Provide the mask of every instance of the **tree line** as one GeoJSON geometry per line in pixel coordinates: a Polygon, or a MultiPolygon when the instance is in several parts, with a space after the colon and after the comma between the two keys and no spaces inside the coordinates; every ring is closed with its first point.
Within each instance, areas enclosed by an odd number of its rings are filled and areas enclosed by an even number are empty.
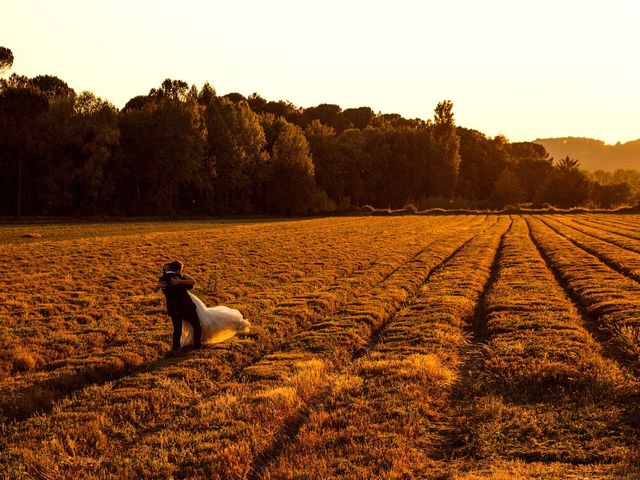
{"type": "MultiPolygon", "coordinates": [[[[490,138],[482,133],[455,125],[452,102],[444,101],[437,104],[432,120],[407,119],[397,114],[380,114],[367,107],[343,109],[330,103],[304,109],[285,101],[269,101],[254,93],[248,97],[235,93],[220,96],[209,83],[199,89],[182,81],[168,79],[147,94],[132,98],[121,110],[90,92],[78,93],[56,76],[42,75],[31,78],[15,74],[0,80],[0,215],[200,215],[259,214],[299,215],[367,205],[377,208],[402,208],[410,203],[419,209],[434,207],[495,208],[518,204],[566,207],[588,205],[606,208],[638,201],[637,186],[587,174],[570,157],[555,162],[540,144],[525,142],[512,143],[502,136],[490,138]]],[[[9,69],[13,60],[10,50],[0,48],[0,71],[9,69]]]]}

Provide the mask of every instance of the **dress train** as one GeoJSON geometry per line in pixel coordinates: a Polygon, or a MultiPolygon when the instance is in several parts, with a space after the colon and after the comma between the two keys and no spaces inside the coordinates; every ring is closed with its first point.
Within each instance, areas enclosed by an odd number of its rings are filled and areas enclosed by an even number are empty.
{"type": "MultiPolygon", "coordinates": [[[[244,319],[240,311],[224,306],[208,307],[196,296],[188,292],[196,307],[197,314],[202,328],[202,344],[209,343],[217,343],[228,339],[240,332],[248,331],[250,326],[250,322],[244,319]]],[[[183,320],[181,342],[181,347],[193,345],[193,327],[183,320]]]]}

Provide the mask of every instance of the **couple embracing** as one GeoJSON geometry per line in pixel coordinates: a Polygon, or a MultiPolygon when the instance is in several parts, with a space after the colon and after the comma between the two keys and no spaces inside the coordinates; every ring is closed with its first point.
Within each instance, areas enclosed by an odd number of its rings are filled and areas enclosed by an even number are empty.
{"type": "Polygon", "coordinates": [[[201,300],[190,292],[196,282],[192,277],[183,274],[183,264],[177,260],[164,264],[163,273],[155,287],[155,291],[162,289],[166,299],[167,311],[172,320],[173,326],[173,349],[177,350],[183,347],[193,345],[194,348],[201,348],[202,343],[213,343],[222,341],[231,337],[239,332],[249,330],[250,323],[244,319],[241,313],[237,310],[222,306],[207,308],[201,300]]]}

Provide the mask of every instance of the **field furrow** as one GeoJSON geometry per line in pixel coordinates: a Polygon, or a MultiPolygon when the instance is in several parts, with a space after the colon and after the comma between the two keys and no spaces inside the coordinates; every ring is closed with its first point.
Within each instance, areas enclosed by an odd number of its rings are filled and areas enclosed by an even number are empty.
{"type": "MultiPolygon", "coordinates": [[[[376,260],[376,251],[370,259],[357,249],[375,240],[375,234],[362,234],[362,241],[348,233],[353,227],[331,229],[324,235],[326,243],[320,243],[314,232],[307,233],[304,227],[292,226],[260,235],[255,228],[236,228],[220,238],[210,231],[195,234],[147,235],[137,239],[133,246],[131,239],[109,238],[19,246],[5,246],[0,249],[1,259],[14,259],[23,274],[0,293],[0,315],[5,342],[0,374],[13,375],[26,369],[33,371],[46,365],[52,370],[57,360],[104,351],[104,344],[121,344],[130,340],[133,346],[149,342],[152,349],[165,336],[166,322],[158,322],[158,314],[163,314],[162,296],[151,292],[155,275],[149,276],[149,267],[159,268],[163,261],[179,252],[187,258],[197,258],[198,263],[189,270],[201,281],[198,291],[210,295],[216,300],[238,303],[251,291],[254,300],[286,299],[295,288],[305,284],[322,285],[327,269],[332,269],[336,275],[347,274],[350,265],[376,260]],[[20,349],[28,349],[32,358],[21,358],[20,349]],[[41,327],[44,323],[52,335],[43,335],[41,327]],[[332,245],[341,250],[330,255],[332,245]],[[137,255],[130,255],[133,247],[137,255]]],[[[412,227],[403,225],[401,235],[412,227]]],[[[256,302],[257,311],[261,311],[262,303],[256,302]]]]}
{"type": "Polygon", "coordinates": [[[624,222],[615,222],[597,217],[591,216],[579,216],[575,215],[570,217],[573,222],[590,228],[594,232],[601,232],[607,234],[613,234],[626,239],[640,241],[640,226],[632,226],[631,224],[624,222]]]}
{"type": "Polygon", "coordinates": [[[628,401],[633,391],[629,379],[617,363],[603,356],[601,347],[584,327],[584,320],[547,267],[530,238],[527,223],[518,217],[504,239],[496,278],[485,299],[484,316],[487,343],[482,359],[472,377],[476,380],[464,391],[459,393],[462,406],[458,420],[460,455],[473,457],[482,463],[496,458],[503,461],[546,462],[561,462],[566,470],[561,477],[572,471],[572,465],[622,463],[632,458],[638,438],[628,401]]]}
{"type": "Polygon", "coordinates": [[[576,246],[596,257],[604,264],[633,280],[640,283],[640,253],[623,248],[580,231],[561,223],[555,219],[536,217],[559,235],[567,239],[576,246]]]}
{"type": "Polygon", "coordinates": [[[0,479],[218,479],[223,480],[364,479],[640,479],[640,279],[639,215],[556,215],[477,215],[329,218],[293,221],[148,223],[0,227],[0,259],[21,273],[0,279],[0,479]],[[181,258],[198,283],[194,292],[209,305],[224,304],[240,309],[252,323],[250,331],[204,349],[169,352],[171,327],[161,294],[150,291],[163,260],[181,258]]]}
{"type": "Polygon", "coordinates": [[[563,216],[554,218],[559,224],[598,240],[606,242],[634,253],[640,253],[640,241],[619,234],[615,232],[610,232],[602,228],[596,227],[586,222],[573,219],[569,216],[563,216]]]}
{"type": "Polygon", "coordinates": [[[570,294],[590,316],[602,336],[606,339],[605,346],[623,363],[635,371],[636,375],[640,374],[640,285],[616,272],[582,249],[573,244],[570,240],[558,235],[549,227],[539,220],[528,217],[528,221],[534,240],[562,283],[570,294]]]}
{"type": "Polygon", "coordinates": [[[308,420],[297,433],[296,438],[266,465],[256,478],[308,478],[313,479],[346,478],[426,478],[435,468],[442,469],[444,464],[433,450],[450,410],[449,400],[469,337],[476,304],[488,279],[499,241],[510,223],[507,217],[501,217],[496,225],[467,242],[434,271],[405,306],[392,316],[369,350],[330,381],[329,390],[315,409],[307,413],[308,420]]]}
{"type": "MultiPolygon", "coordinates": [[[[198,361],[193,357],[174,368],[168,368],[150,375],[142,374],[100,387],[89,387],[80,395],[56,406],[49,417],[31,419],[18,428],[11,443],[15,445],[17,439],[22,438],[19,444],[28,445],[33,439],[32,435],[38,432],[54,432],[56,423],[66,416],[82,416],[87,414],[85,404],[93,403],[94,421],[105,426],[99,430],[110,440],[98,457],[102,457],[108,452],[119,451],[117,446],[127,445],[142,432],[144,437],[154,442],[163,436],[159,433],[152,435],[160,425],[166,424],[168,430],[185,410],[192,413],[194,408],[200,411],[202,401],[213,407],[215,401],[208,398],[215,395],[220,402],[218,384],[234,358],[207,363],[198,361]],[[208,387],[189,399],[186,406],[184,392],[195,395],[189,387],[194,380],[208,387]],[[173,383],[179,384],[180,388],[168,388],[173,383]],[[155,419],[149,410],[160,413],[155,419]],[[144,395],[137,393],[140,388],[144,395]],[[167,385],[159,387],[165,381],[167,385]]],[[[299,368],[305,372],[310,368],[315,371],[317,362],[308,363],[306,358],[295,362],[295,351],[304,351],[328,360],[338,356],[349,356],[352,349],[358,345],[360,335],[374,327],[373,322],[380,322],[388,308],[405,297],[407,288],[411,288],[413,278],[423,272],[419,266],[432,261],[431,248],[422,252],[412,261],[407,262],[389,276],[387,271],[380,286],[370,285],[371,291],[363,293],[359,300],[351,303],[348,309],[334,314],[345,321],[352,331],[336,338],[332,337],[337,330],[330,321],[322,322],[306,334],[299,335],[285,345],[283,352],[294,352],[287,356],[282,366],[290,377],[299,368]],[[375,303],[371,306],[362,303],[362,298],[372,299],[375,303]],[[414,271],[411,276],[407,276],[407,271],[414,271]],[[323,352],[322,345],[329,350],[323,352]]],[[[432,241],[423,240],[423,246],[433,245],[435,251],[453,248],[445,239],[463,236],[482,227],[481,223],[471,222],[457,228],[447,225],[438,227],[455,233],[437,236],[432,228],[424,236],[432,241]]],[[[19,448],[11,448],[11,455],[19,457],[27,452],[19,448]]],[[[186,415],[183,419],[191,424],[198,421],[198,416],[186,415]]],[[[80,456],[74,466],[87,460],[87,465],[92,464],[89,459],[80,456]]],[[[272,356],[267,356],[257,364],[273,362],[272,356]]],[[[82,444],[86,439],[78,432],[77,444],[82,444]]],[[[176,434],[179,439],[185,430],[179,430],[176,434]]],[[[251,383],[256,389],[261,381],[256,381],[251,383]]],[[[39,460],[30,458],[29,463],[34,464],[39,460]]],[[[223,390],[234,390],[232,384],[223,390]]],[[[50,465],[45,468],[55,468],[50,465]]]]}
{"type": "Polygon", "coordinates": [[[593,221],[604,222],[611,224],[620,226],[627,229],[633,229],[636,227],[640,227],[640,215],[636,214],[627,214],[623,215],[611,214],[609,215],[601,215],[589,216],[587,217],[593,220],[593,221]]]}
{"type": "MultiPolygon", "coordinates": [[[[208,403],[211,407],[211,423],[194,418],[184,418],[184,424],[170,426],[165,430],[171,439],[172,451],[184,451],[184,433],[197,431],[202,444],[215,443],[221,449],[213,452],[198,450],[183,460],[178,469],[198,478],[258,478],[263,463],[279,451],[303,424],[314,405],[322,404],[333,380],[339,373],[342,365],[348,364],[361,347],[368,345],[374,334],[412,294],[432,271],[477,232],[477,228],[461,230],[445,236],[392,274],[380,285],[365,293],[338,311],[326,322],[318,324],[296,336],[279,351],[243,371],[241,382],[227,386],[236,398],[231,415],[220,421],[219,412],[214,412],[215,400],[208,403]],[[224,427],[211,429],[210,423],[224,427]]],[[[135,458],[153,454],[159,447],[157,435],[147,439],[134,454],[135,458]]]]}
{"type": "MultiPolygon", "coordinates": [[[[397,239],[390,236],[370,246],[359,243],[355,245],[362,251],[367,251],[369,256],[365,258],[362,253],[346,258],[335,255],[336,264],[324,263],[323,276],[312,282],[293,280],[283,292],[277,289],[265,298],[258,289],[247,303],[256,302],[252,309],[261,311],[248,341],[234,347],[233,357],[241,364],[277,346],[286,336],[307,324],[313,317],[330,311],[349,294],[356,293],[358,287],[366,289],[389,274],[403,262],[406,256],[423,247],[416,240],[416,230],[399,228],[395,233],[407,241],[399,248],[393,246],[397,239]],[[263,350],[255,349],[256,342],[263,350]],[[243,348],[247,343],[248,349],[243,348]]],[[[90,355],[73,356],[45,366],[45,371],[24,374],[0,384],[0,412],[8,419],[21,419],[35,411],[49,408],[55,400],[73,391],[93,383],[98,383],[121,377],[135,371],[146,371],[158,369],[168,362],[158,358],[162,350],[166,349],[165,342],[156,341],[157,350],[148,351],[147,345],[149,333],[141,329],[133,333],[126,343],[118,342],[114,345],[106,344],[101,352],[90,355]]],[[[441,227],[445,229],[456,223],[445,222],[441,227]]],[[[166,321],[164,328],[163,336],[168,338],[166,321]]],[[[223,357],[230,352],[220,351],[217,356],[223,357]]],[[[472,220],[471,224],[482,219],[472,220]]]]}

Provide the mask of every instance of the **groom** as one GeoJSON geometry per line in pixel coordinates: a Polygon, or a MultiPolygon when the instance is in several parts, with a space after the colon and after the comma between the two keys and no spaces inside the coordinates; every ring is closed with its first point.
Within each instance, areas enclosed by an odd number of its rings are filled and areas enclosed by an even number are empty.
{"type": "Polygon", "coordinates": [[[180,341],[182,333],[182,320],[186,321],[193,327],[194,339],[194,348],[201,348],[201,342],[202,330],[194,302],[193,303],[187,291],[192,289],[196,282],[193,278],[181,274],[183,265],[178,259],[168,263],[163,266],[163,275],[159,278],[159,282],[154,289],[156,291],[161,288],[166,298],[167,311],[172,320],[173,326],[173,350],[180,350],[180,341]]]}

